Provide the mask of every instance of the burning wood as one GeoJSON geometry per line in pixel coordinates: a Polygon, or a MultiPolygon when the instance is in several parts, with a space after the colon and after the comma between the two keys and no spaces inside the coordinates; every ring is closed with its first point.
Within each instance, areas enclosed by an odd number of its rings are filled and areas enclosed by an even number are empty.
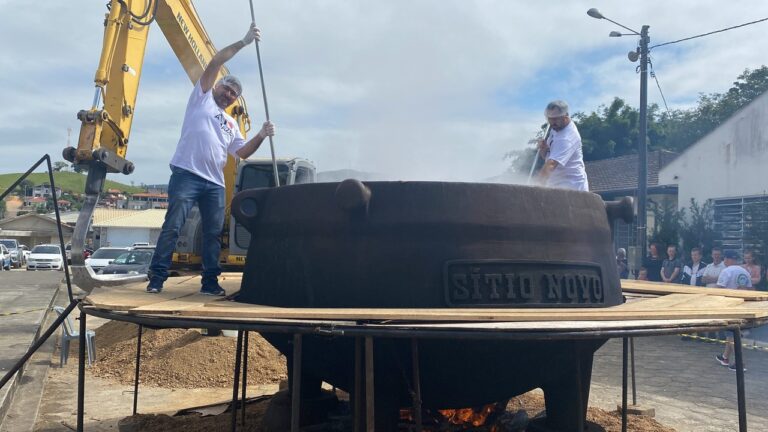
{"type": "MultiPolygon", "coordinates": [[[[422,416],[424,430],[432,432],[449,431],[474,430],[492,423],[499,413],[499,404],[493,403],[481,407],[454,409],[432,410],[425,410],[422,416]]],[[[400,418],[401,424],[413,425],[415,421],[415,417],[412,409],[402,409],[400,412],[400,418]]],[[[491,426],[487,431],[496,431],[497,429],[491,426]]],[[[500,411],[503,412],[503,406],[500,411]]]]}

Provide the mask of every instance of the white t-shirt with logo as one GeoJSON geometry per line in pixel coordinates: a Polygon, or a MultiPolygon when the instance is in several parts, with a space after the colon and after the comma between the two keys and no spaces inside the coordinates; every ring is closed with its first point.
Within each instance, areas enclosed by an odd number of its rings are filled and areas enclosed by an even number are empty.
{"type": "Polygon", "coordinates": [[[243,147],[245,143],[244,139],[235,120],[217,105],[213,98],[212,89],[203,94],[199,80],[193,90],[187,105],[180,138],[170,164],[189,171],[205,179],[224,187],[223,169],[226,164],[228,153],[236,157],[236,151],[243,147]]]}
{"type": "Polygon", "coordinates": [[[739,265],[732,265],[725,268],[720,274],[717,282],[717,286],[723,288],[730,288],[739,289],[752,288],[752,285],[750,273],[739,265]]]}
{"type": "Polygon", "coordinates": [[[587,177],[583,160],[582,145],[581,137],[575,124],[571,119],[568,125],[559,131],[551,130],[547,141],[550,149],[547,158],[558,162],[558,166],[553,170],[547,181],[546,187],[587,191],[589,190],[587,177]]]}
{"type": "MultiPolygon", "coordinates": [[[[703,276],[715,278],[719,277],[720,273],[726,268],[724,262],[721,261],[718,265],[713,263],[708,264],[704,271],[703,276]]],[[[709,287],[717,287],[717,283],[707,283],[706,286],[709,287]]]]}

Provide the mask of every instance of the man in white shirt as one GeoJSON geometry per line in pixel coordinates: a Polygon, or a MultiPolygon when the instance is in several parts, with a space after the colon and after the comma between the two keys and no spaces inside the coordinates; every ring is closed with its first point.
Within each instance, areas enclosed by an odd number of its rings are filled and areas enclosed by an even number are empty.
{"type": "Polygon", "coordinates": [[[539,181],[547,187],[588,191],[589,187],[583,158],[581,137],[575,124],[569,117],[567,102],[557,100],[549,103],[545,110],[545,115],[550,126],[550,133],[547,138],[539,141],[538,156],[542,158],[545,162],[539,173],[539,181]]]}
{"type": "Polygon", "coordinates": [[[722,260],[722,251],[719,247],[714,247],[711,254],[713,262],[706,267],[702,276],[702,282],[706,284],[707,287],[717,287],[717,281],[722,270],[725,269],[725,265],[722,260]]]}
{"type": "Polygon", "coordinates": [[[733,250],[727,250],[724,254],[725,258],[724,263],[726,267],[719,275],[716,287],[734,289],[751,289],[753,288],[749,272],[738,264],[739,254],[733,250]]]}
{"type": "Polygon", "coordinates": [[[170,164],[172,173],[168,188],[169,205],[149,270],[149,281],[147,292],[160,293],[167,278],[173,252],[181,229],[191,208],[197,204],[200,211],[202,230],[202,294],[221,296],[226,294],[218,283],[218,276],[221,272],[219,260],[225,205],[225,187],[223,171],[228,155],[246,159],[257,150],[266,137],[274,135],[274,126],[266,121],[259,132],[246,143],[235,120],[224,110],[241,95],[242,87],[238,79],[229,75],[215,82],[221,67],[245,46],[260,38],[259,30],[252,23],[245,37],[216,53],[207,66],[189,98],[181,131],[181,136],[170,164]]]}
{"type": "MultiPolygon", "coordinates": [[[[725,258],[724,263],[726,268],[720,272],[717,284],[718,287],[732,289],[752,289],[751,277],[748,271],[738,264],[739,254],[733,250],[726,250],[724,254],[725,258]]],[[[734,347],[733,337],[728,335],[723,354],[715,356],[717,361],[722,365],[734,370],[736,370],[733,359],[734,347]]]]}

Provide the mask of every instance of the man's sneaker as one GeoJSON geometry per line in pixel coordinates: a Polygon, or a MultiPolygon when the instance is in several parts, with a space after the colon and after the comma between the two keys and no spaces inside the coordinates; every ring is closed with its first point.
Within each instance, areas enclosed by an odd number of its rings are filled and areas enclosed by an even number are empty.
{"type": "Polygon", "coordinates": [[[716,361],[722,365],[723,366],[730,366],[729,360],[723,356],[719,354],[715,356],[716,361]]]}
{"type": "Polygon", "coordinates": [[[200,294],[214,296],[226,296],[226,292],[224,289],[217,285],[214,286],[201,288],[200,293],[200,294]]]}
{"type": "MultiPolygon", "coordinates": [[[[735,363],[734,365],[729,365],[728,368],[730,370],[736,372],[737,370],[735,363]]],[[[746,372],[747,370],[747,368],[745,367],[742,368],[743,372],[746,372]]]]}
{"type": "Polygon", "coordinates": [[[161,285],[159,286],[155,284],[151,283],[147,286],[146,291],[149,293],[159,293],[162,291],[162,287],[161,285]]]}

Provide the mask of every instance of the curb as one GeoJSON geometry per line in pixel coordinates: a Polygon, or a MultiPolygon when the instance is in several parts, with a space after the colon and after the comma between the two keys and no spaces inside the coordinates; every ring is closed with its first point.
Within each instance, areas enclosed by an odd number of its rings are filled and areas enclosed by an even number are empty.
{"type": "MultiPolygon", "coordinates": [[[[4,398],[0,403],[0,427],[5,420],[6,415],[13,401],[17,389],[23,377],[26,367],[26,363],[7,384],[8,390],[4,398]]],[[[61,291],[61,284],[60,282],[58,288],[54,291],[43,315],[39,325],[32,339],[29,343],[27,349],[37,342],[45,324],[49,316],[53,312],[52,308],[61,291]]]]}
{"type": "MultiPolygon", "coordinates": [[[[768,352],[768,345],[764,342],[750,339],[742,338],[743,342],[742,347],[746,349],[750,349],[760,351],[768,352]]],[[[686,339],[703,342],[712,343],[725,344],[726,341],[722,339],[712,338],[700,336],[693,334],[682,334],[681,336],[686,339]]]]}

